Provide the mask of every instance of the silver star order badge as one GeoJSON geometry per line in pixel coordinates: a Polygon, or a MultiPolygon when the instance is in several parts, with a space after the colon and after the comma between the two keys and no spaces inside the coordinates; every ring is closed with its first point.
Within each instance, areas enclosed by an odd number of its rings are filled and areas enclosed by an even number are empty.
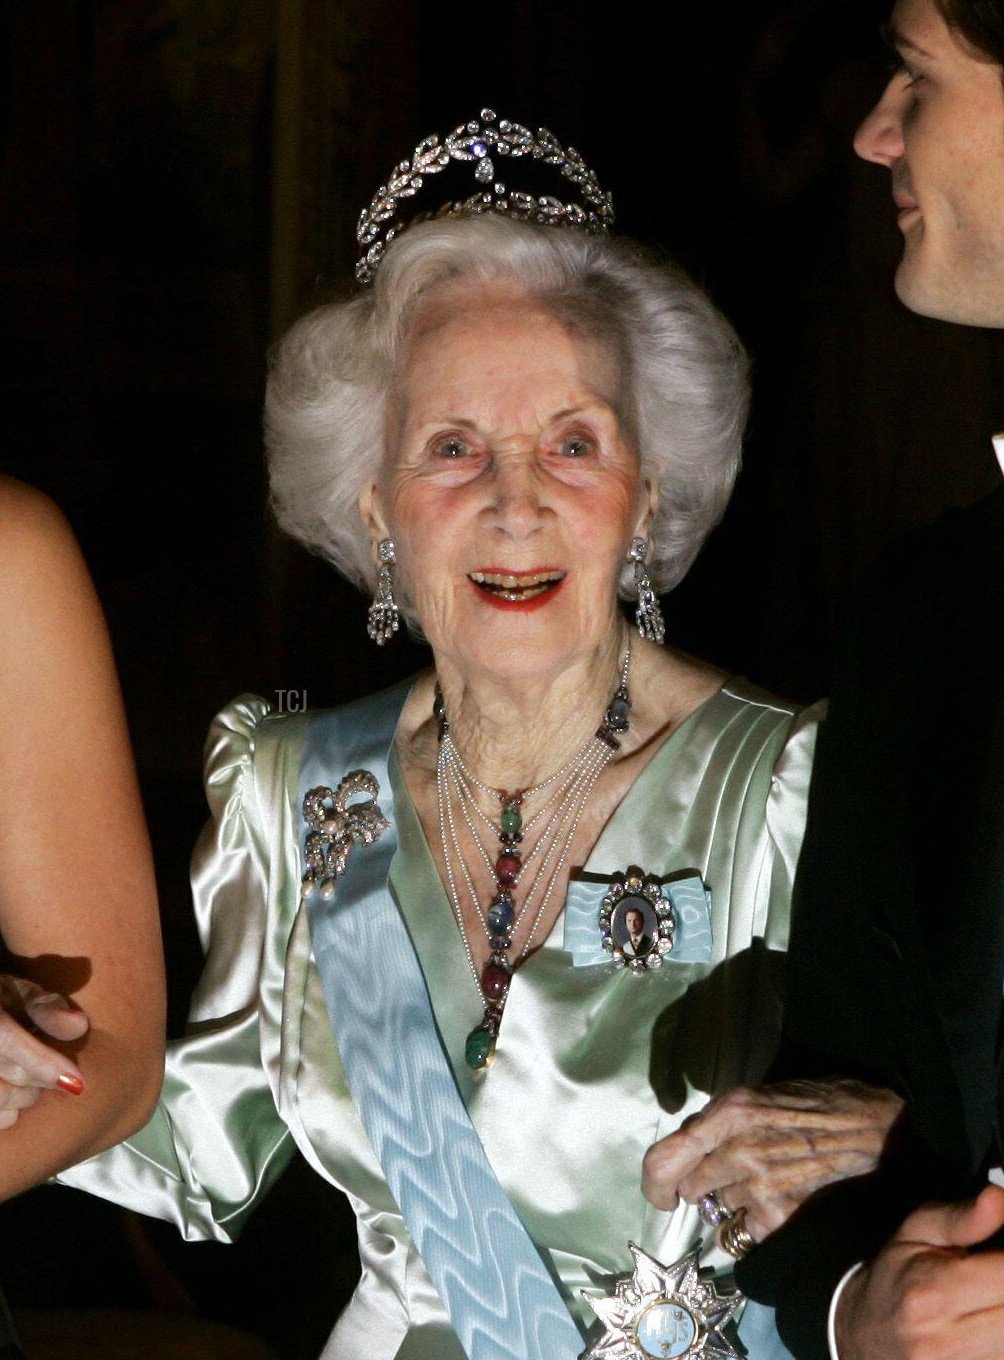
{"type": "Polygon", "coordinates": [[[634,1275],[618,1281],[613,1296],[594,1297],[582,1290],[583,1296],[607,1330],[584,1354],[581,1360],[678,1360],[700,1356],[710,1360],[739,1360],[743,1353],[725,1331],[745,1297],[738,1289],[721,1294],[713,1281],[699,1278],[699,1252],[695,1250],[667,1268],[632,1243],[628,1244],[635,1260],[634,1275]]]}

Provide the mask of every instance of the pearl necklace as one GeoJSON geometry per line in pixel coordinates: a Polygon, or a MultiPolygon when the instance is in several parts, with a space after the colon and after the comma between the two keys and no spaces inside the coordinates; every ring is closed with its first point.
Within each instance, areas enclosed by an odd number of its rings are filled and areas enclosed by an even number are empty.
{"type": "Polygon", "coordinates": [[[618,736],[627,730],[631,705],[627,685],[632,651],[628,641],[618,683],[597,732],[565,766],[529,789],[507,791],[484,784],[469,771],[453,741],[445,708],[438,690],[434,712],[439,722],[440,740],[437,767],[437,794],[439,829],[449,897],[483,1007],[483,1018],[467,1037],[464,1058],[473,1070],[486,1069],[493,1055],[512,974],[532,950],[535,936],[561,877],[572,843],[595,783],[620,746],[618,736]],[[482,906],[462,847],[454,804],[495,885],[487,910],[482,906]],[[490,945],[490,958],[479,973],[464,924],[462,890],[472,904],[490,945]],[[478,821],[496,837],[500,846],[494,860],[478,830],[478,821]],[[548,789],[553,792],[533,814],[524,821],[525,805],[548,789]],[[525,918],[531,922],[521,949],[513,953],[513,941],[525,918]],[[500,809],[497,820],[480,805],[479,793],[500,809]],[[529,833],[540,827],[533,845],[524,844],[529,833]],[[516,885],[526,889],[517,907],[516,885]]]}

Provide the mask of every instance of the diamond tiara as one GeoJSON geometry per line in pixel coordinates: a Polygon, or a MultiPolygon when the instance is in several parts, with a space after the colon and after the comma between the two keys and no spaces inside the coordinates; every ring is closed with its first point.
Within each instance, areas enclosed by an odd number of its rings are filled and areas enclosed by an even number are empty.
{"type": "Polygon", "coordinates": [[[601,189],[596,177],[573,147],[563,148],[551,132],[540,127],[535,134],[522,125],[498,117],[492,109],[482,109],[480,118],[463,123],[441,141],[435,133],[419,143],[410,159],[401,162],[360,215],[356,236],[362,251],[355,273],[361,283],[370,283],[390,242],[410,223],[397,220],[405,201],[418,194],[428,176],[439,174],[453,162],[469,162],[479,189],[468,198],[444,204],[436,215],[459,215],[492,211],[537,224],[572,227],[594,233],[607,232],[614,220],[611,195],[601,189]],[[551,195],[540,195],[508,188],[502,178],[499,163],[525,158],[556,168],[562,177],[578,189],[581,202],[569,203],[551,195]]]}

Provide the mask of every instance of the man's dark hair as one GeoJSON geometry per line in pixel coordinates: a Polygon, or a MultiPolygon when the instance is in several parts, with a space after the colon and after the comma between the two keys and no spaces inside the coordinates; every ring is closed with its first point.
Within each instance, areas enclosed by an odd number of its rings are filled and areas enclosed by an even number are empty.
{"type": "Polygon", "coordinates": [[[1004,67],[1004,0],[936,0],[938,7],[949,26],[955,29],[974,47],[998,64],[1004,67]]]}

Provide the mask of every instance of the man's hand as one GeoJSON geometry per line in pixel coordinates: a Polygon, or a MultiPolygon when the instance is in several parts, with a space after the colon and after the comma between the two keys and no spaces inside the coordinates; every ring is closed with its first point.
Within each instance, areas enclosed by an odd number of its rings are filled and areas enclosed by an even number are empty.
{"type": "Polygon", "coordinates": [[[874,1261],[849,1280],[838,1302],[836,1322],[837,1347],[841,1360],[1002,1360],[1004,1356],[1004,1252],[973,1253],[970,1249],[1004,1226],[1004,1189],[991,1184],[973,1201],[958,1204],[925,1206],[911,1215],[874,1261]]]}

